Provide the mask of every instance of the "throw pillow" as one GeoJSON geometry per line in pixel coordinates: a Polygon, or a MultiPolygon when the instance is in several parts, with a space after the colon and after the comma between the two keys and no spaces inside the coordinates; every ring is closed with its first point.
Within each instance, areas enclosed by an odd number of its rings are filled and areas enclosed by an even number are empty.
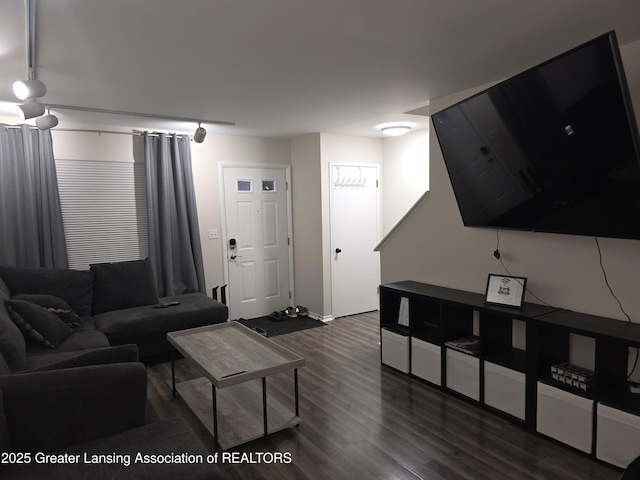
{"type": "Polygon", "coordinates": [[[24,267],[0,265],[0,276],[6,284],[12,295],[28,293],[53,295],[64,299],[76,313],[82,316],[91,315],[93,288],[93,273],[87,269],[83,271],[63,269],[30,267],[24,267]]]}
{"type": "Polygon", "coordinates": [[[93,306],[92,311],[93,315],[133,307],[157,304],[159,300],[155,278],[150,259],[146,258],[145,260],[119,262],[111,263],[93,264],[89,267],[94,274],[93,306]]]}
{"type": "Polygon", "coordinates": [[[39,305],[23,300],[9,300],[5,303],[12,319],[27,337],[46,347],[54,349],[73,333],[72,329],[54,314],[39,305]]]}
{"type": "Polygon", "coordinates": [[[18,294],[13,297],[14,300],[22,300],[30,302],[40,306],[59,317],[62,320],[71,327],[76,327],[82,324],[82,320],[79,315],[75,313],[67,303],[62,299],[53,295],[33,294],[18,294]]]}

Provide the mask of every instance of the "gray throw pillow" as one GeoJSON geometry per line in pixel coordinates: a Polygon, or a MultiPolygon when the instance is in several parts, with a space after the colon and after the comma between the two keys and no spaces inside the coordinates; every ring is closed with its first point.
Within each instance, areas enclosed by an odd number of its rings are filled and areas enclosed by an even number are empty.
{"type": "Polygon", "coordinates": [[[62,320],[70,327],[75,327],[82,324],[82,320],[63,299],[52,295],[36,294],[18,294],[11,299],[16,300],[22,300],[30,302],[40,306],[59,317],[62,320]]]}
{"type": "Polygon", "coordinates": [[[96,264],[91,264],[90,269],[94,274],[94,285],[92,314],[96,315],[111,311],[141,306],[157,304],[159,300],[154,273],[149,258],[143,260],[96,264]]]}
{"type": "Polygon", "coordinates": [[[20,294],[40,294],[53,295],[65,300],[75,312],[82,316],[87,316],[91,314],[93,287],[93,273],[88,270],[83,271],[64,269],[12,266],[0,265],[0,276],[13,296],[20,294]]]}
{"type": "Polygon", "coordinates": [[[10,316],[14,322],[23,332],[26,337],[46,347],[54,349],[73,333],[72,329],[67,325],[57,316],[39,305],[23,300],[8,300],[5,303],[10,316]]]}

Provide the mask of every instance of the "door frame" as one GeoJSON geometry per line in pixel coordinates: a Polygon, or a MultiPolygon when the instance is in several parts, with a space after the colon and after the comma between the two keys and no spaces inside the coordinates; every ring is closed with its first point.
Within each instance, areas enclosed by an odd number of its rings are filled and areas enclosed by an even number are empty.
{"type": "MultiPolygon", "coordinates": [[[[335,273],[333,257],[336,246],[334,236],[335,231],[333,225],[334,209],[332,171],[334,166],[361,167],[374,167],[376,170],[376,180],[377,184],[376,189],[376,228],[378,237],[377,242],[381,239],[382,230],[381,213],[381,194],[380,179],[381,165],[376,163],[348,162],[334,161],[336,162],[329,162],[329,212],[330,218],[329,222],[330,232],[330,251],[329,251],[331,279],[331,317],[336,318],[334,309],[335,299],[335,283],[334,279],[335,273]]],[[[381,276],[380,267],[380,259],[378,254],[377,260],[378,288],[381,276]]]]}
{"type": "MultiPolygon", "coordinates": [[[[238,162],[218,162],[221,223],[222,245],[223,282],[229,289],[229,252],[228,243],[225,186],[224,185],[224,169],[229,168],[267,169],[284,170],[286,180],[287,224],[289,267],[289,281],[290,305],[295,306],[295,302],[293,252],[294,243],[293,232],[291,185],[291,166],[284,164],[236,163],[238,162]]],[[[226,299],[230,299],[229,294],[226,299]]]]}

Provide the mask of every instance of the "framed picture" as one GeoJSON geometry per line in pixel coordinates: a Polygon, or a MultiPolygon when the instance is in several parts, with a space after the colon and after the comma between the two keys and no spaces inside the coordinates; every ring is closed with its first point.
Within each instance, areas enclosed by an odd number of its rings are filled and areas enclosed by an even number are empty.
{"type": "Polygon", "coordinates": [[[487,283],[485,303],[520,308],[522,307],[527,279],[523,277],[518,277],[489,274],[487,283]]]}

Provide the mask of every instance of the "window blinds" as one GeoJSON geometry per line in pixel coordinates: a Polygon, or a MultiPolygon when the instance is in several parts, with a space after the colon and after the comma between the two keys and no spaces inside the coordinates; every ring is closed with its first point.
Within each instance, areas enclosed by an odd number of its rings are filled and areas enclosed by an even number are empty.
{"type": "Polygon", "coordinates": [[[76,159],[58,159],[56,165],[64,227],[70,268],[83,270],[88,269],[90,264],[96,263],[143,259],[148,255],[148,237],[145,176],[144,164],[131,161],[115,161],[76,159]]]}

